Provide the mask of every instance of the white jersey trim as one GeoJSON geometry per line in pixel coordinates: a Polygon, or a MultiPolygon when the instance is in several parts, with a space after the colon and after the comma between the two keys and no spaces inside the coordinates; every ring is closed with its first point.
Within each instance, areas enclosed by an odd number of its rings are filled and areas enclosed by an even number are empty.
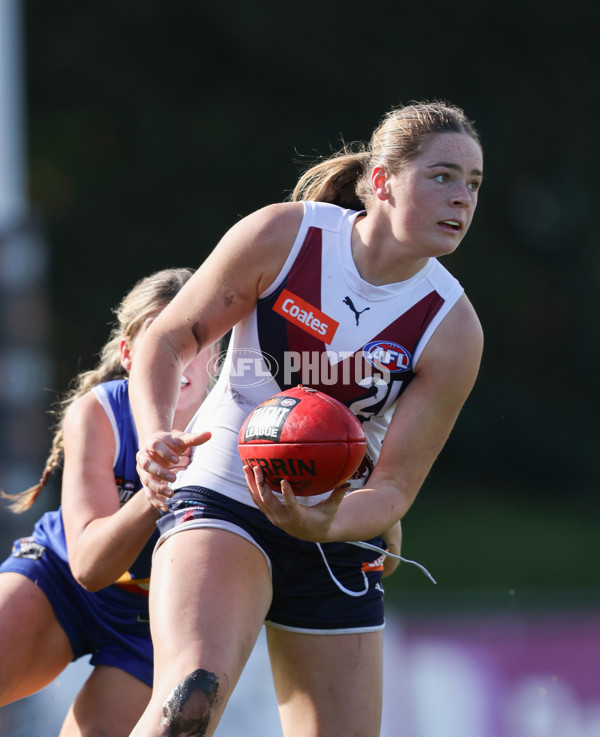
{"type": "Polygon", "coordinates": [[[159,547],[169,538],[175,534],[185,530],[206,528],[224,530],[237,535],[245,539],[256,547],[264,556],[268,566],[270,574],[272,578],[272,568],[270,560],[266,552],[247,531],[235,524],[225,520],[205,518],[192,520],[183,523],[171,529],[159,537],[154,549],[153,556],[155,555],[159,547]]]}
{"type": "Polygon", "coordinates": [[[321,629],[305,628],[289,626],[285,626],[268,620],[265,620],[265,625],[280,630],[315,635],[342,635],[375,632],[383,630],[385,626],[385,621],[380,625],[368,627],[359,627],[343,629],[321,629]]]}
{"type": "Polygon", "coordinates": [[[120,452],[120,437],[115,416],[109,400],[104,388],[101,384],[92,388],[92,390],[106,414],[112,427],[115,441],[115,453],[113,461],[113,467],[116,466],[120,452]]]}

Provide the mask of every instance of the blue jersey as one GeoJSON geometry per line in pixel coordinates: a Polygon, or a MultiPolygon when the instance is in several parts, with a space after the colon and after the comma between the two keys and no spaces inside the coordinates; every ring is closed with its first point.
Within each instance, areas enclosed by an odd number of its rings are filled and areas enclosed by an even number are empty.
{"type": "MultiPolygon", "coordinates": [[[[107,415],[113,429],[115,440],[115,456],[113,466],[121,506],[125,503],[142,487],[136,469],[136,455],[138,447],[138,440],[128,396],[128,379],[105,382],[92,389],[107,415]]],[[[34,527],[33,540],[51,550],[68,564],[68,557],[61,509],[44,514],[34,527]]],[[[147,594],[149,582],[152,554],[158,535],[155,532],[129,570],[114,584],[138,593],[147,594]]]]}
{"type": "MultiPolygon", "coordinates": [[[[106,382],[93,388],[112,425],[116,444],[114,464],[115,481],[117,485],[121,506],[142,488],[136,469],[136,455],[138,448],[138,439],[128,395],[128,379],[106,382]]],[[[159,532],[155,532],[145,546],[128,571],[115,584],[138,593],[148,594],[152,556],[159,532]]]]}
{"type": "MultiPolygon", "coordinates": [[[[71,644],[74,660],[86,654],[92,654],[91,663],[95,665],[106,665],[122,669],[151,686],[152,682],[153,652],[149,627],[148,604],[148,587],[152,552],[159,532],[155,532],[128,572],[115,583],[96,592],[87,591],[73,577],[69,566],[62,514],[60,509],[44,514],[35,525],[32,536],[15,540],[12,553],[0,566],[0,572],[17,572],[31,579],[46,595],[71,644]]],[[[121,504],[125,504],[141,487],[136,468],[137,436],[129,402],[127,380],[117,380],[104,383],[92,389],[111,422],[115,439],[114,476],[121,504]]]]}

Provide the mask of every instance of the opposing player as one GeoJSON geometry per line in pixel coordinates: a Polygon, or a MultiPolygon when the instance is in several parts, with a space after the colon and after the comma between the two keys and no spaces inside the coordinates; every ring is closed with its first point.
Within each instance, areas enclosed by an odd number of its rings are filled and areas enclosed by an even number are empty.
{"type": "Polygon", "coordinates": [[[392,110],[375,130],[369,145],[322,161],[302,176],[291,202],[265,207],[235,225],[143,338],[131,377],[132,405],[141,436],[137,467],[149,498],[164,513],[158,524],[162,535],[154,557],[150,603],[155,659],[153,697],[131,737],[212,735],[264,621],[285,737],[348,734],[375,737],[381,732],[383,592],[376,552],[347,542],[382,546],[382,536],[406,514],[447,438],[477,377],[483,341],[480,323],[462,288],[437,259],[456,250],[469,228],[476,208],[483,167],[482,147],[472,125],[459,108],[441,103],[419,103],[392,110]],[[258,467],[244,476],[236,447],[238,431],[248,413],[265,398],[298,383],[321,389],[347,404],[364,424],[369,455],[358,489],[341,488],[302,505],[283,481],[280,495],[269,490],[258,467]],[[170,422],[182,370],[192,357],[233,326],[233,332],[222,376],[196,418],[194,430],[212,432],[212,439],[195,450],[191,464],[176,478],[171,467],[197,438],[172,431],[170,422]]]}
{"type": "MultiPolygon", "coordinates": [[[[128,398],[128,373],[145,330],[193,273],[187,269],[167,269],[139,281],[116,309],[117,320],[95,370],[78,375],[72,390],[62,403],[52,449],[40,484],[12,498],[16,512],[31,507],[64,455],[61,510],[45,513],[35,525],[33,536],[15,541],[12,554],[0,567],[0,705],[35,693],[59,675],[69,662],[90,653],[93,671],[70,708],[60,733],[61,737],[126,736],[149,701],[153,664],[148,618],[148,588],[151,554],[156,538],[157,512],[139,491],[141,485],[136,470],[137,437],[128,398]]],[[[208,380],[208,348],[185,366],[174,412],[174,426],[184,430],[207,393],[208,380]]],[[[184,467],[190,459],[184,455],[178,465],[184,467]]]]}

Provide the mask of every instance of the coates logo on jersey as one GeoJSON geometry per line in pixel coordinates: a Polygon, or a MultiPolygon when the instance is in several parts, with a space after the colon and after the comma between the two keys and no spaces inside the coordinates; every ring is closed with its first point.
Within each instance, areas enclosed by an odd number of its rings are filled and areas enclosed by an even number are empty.
{"type": "Polygon", "coordinates": [[[283,289],[272,309],[290,322],[311,335],[320,339],[325,343],[330,344],[340,323],[335,320],[298,296],[286,289],[283,289]]]}
{"type": "Polygon", "coordinates": [[[391,341],[379,340],[375,340],[370,342],[363,347],[363,356],[377,369],[391,373],[396,373],[405,372],[411,369],[411,355],[404,347],[397,343],[391,341]]]}

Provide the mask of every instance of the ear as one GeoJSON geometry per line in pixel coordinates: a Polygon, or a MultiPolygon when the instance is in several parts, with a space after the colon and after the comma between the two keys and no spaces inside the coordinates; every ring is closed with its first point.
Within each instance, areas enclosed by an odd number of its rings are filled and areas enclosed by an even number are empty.
{"type": "Polygon", "coordinates": [[[130,372],[132,363],[132,354],[131,347],[127,339],[122,339],[120,343],[121,363],[124,369],[128,372],[130,372]]]}
{"type": "Polygon", "coordinates": [[[388,174],[384,166],[379,165],[374,167],[371,173],[371,185],[373,192],[377,199],[382,200],[387,200],[389,197],[389,185],[388,174]]]}

